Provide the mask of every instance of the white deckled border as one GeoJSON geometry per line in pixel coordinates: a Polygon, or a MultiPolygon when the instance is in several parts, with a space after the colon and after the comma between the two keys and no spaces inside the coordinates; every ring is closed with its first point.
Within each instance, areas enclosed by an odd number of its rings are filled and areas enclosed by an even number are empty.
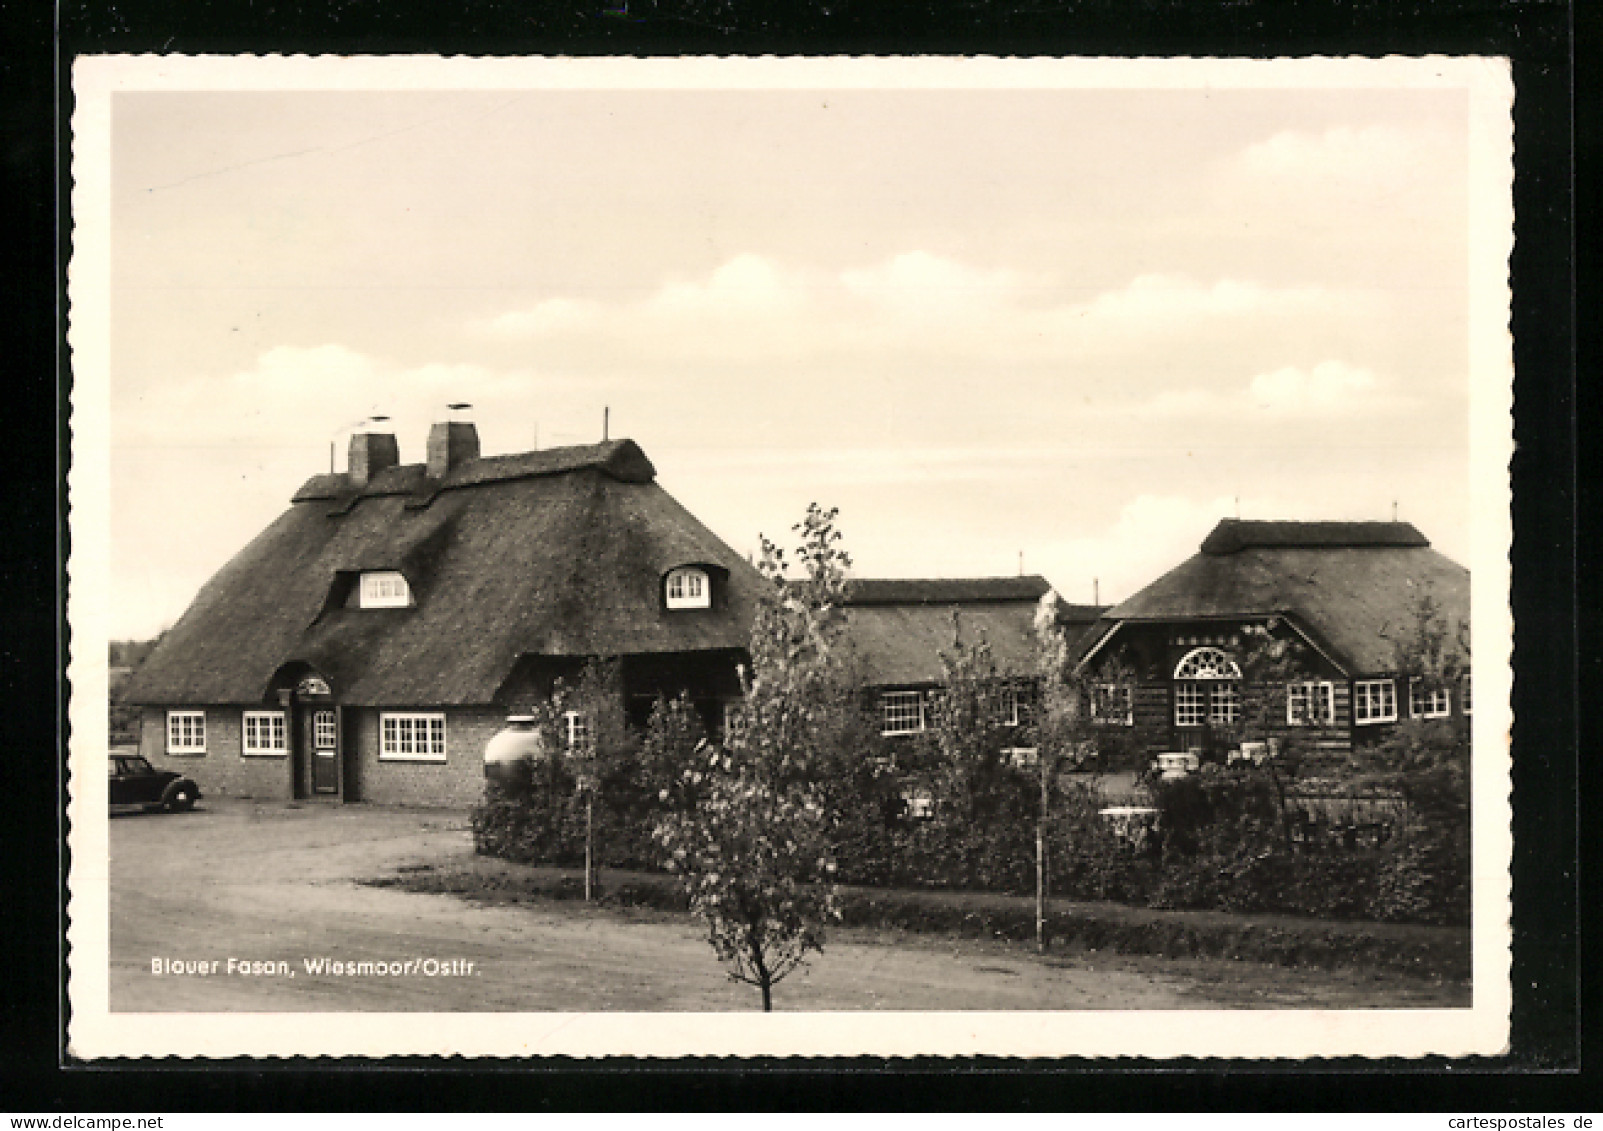
{"type": "Polygon", "coordinates": [[[495,59],[140,56],[80,58],[73,70],[73,259],[69,274],[73,363],[69,620],[72,628],[69,985],[69,1050],[75,1057],[397,1055],[479,1056],[912,1055],[1219,1057],[1400,1056],[1494,1054],[1506,1047],[1510,1008],[1509,756],[1512,622],[1509,601],[1512,370],[1507,263],[1512,247],[1512,81],[1506,60],[1442,58],[1203,60],[924,58],[868,59],[495,59]],[[111,109],[117,93],[140,91],[699,89],[828,89],[988,89],[1025,88],[1196,89],[1359,88],[1463,89],[1469,98],[1471,457],[1473,514],[1474,759],[1474,1005],[1462,1010],[1022,1012],[793,1014],[316,1014],[144,1014],[110,1014],[105,778],[109,537],[111,109]]]}

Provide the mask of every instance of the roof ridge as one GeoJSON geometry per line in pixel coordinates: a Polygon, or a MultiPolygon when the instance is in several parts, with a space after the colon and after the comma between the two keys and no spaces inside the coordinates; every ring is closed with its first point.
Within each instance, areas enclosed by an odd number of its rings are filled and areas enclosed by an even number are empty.
{"type": "Polygon", "coordinates": [[[847,581],[846,605],[895,604],[930,604],[999,601],[1037,600],[1053,588],[1041,575],[1000,576],[957,578],[854,578],[847,581]]]}
{"type": "Polygon", "coordinates": [[[1201,544],[1200,549],[1204,554],[1229,554],[1250,548],[1395,548],[1428,547],[1431,542],[1409,522],[1361,520],[1273,520],[1222,518],[1201,544]]]}
{"type": "Polygon", "coordinates": [[[399,464],[383,470],[364,486],[353,486],[348,473],[319,473],[309,478],[292,497],[292,502],[319,500],[340,500],[335,512],[346,510],[360,498],[399,494],[415,495],[416,506],[427,506],[440,492],[466,487],[596,469],[622,482],[646,483],[655,480],[655,468],[635,441],[626,438],[583,445],[573,445],[481,457],[462,463],[437,480],[426,477],[426,463],[399,464]]]}

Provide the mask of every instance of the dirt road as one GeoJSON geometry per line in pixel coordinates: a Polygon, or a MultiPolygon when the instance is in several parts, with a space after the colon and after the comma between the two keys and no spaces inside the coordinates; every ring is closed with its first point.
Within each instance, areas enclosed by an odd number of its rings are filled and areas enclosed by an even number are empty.
{"type": "MultiPolygon", "coordinates": [[[[111,1008],[115,1011],[693,1011],[755,1008],[756,991],[727,981],[691,917],[671,913],[591,907],[568,902],[546,906],[484,907],[452,897],[365,886],[357,881],[472,855],[465,814],[359,806],[327,807],[208,800],[193,813],[114,817],[111,827],[111,1008]]],[[[1467,1005],[1463,989],[1392,975],[1284,969],[1237,962],[1104,956],[1040,956],[1015,944],[845,931],[833,933],[826,952],[775,990],[776,1008],[789,1010],[1138,1009],[1253,1007],[1345,1008],[1467,1005]]]]}

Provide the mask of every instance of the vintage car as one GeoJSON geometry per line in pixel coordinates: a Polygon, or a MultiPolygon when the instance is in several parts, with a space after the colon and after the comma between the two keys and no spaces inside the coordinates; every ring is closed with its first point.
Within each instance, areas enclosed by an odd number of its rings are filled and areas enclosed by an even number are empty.
{"type": "Polygon", "coordinates": [[[113,807],[163,808],[171,812],[188,811],[202,795],[194,780],[173,771],[157,771],[143,756],[128,754],[111,754],[109,761],[109,803],[113,807]]]}

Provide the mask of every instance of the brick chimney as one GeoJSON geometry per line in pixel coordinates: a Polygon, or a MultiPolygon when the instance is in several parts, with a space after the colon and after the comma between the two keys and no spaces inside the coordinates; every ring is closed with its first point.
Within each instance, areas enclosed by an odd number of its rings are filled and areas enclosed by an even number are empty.
{"type": "Polygon", "coordinates": [[[433,423],[427,442],[427,475],[431,478],[443,478],[449,471],[465,462],[479,458],[480,446],[474,423],[462,421],[433,423]]]}
{"type": "Polygon", "coordinates": [[[364,486],[378,473],[399,463],[399,454],[397,440],[393,434],[381,433],[356,433],[351,436],[348,460],[348,471],[351,482],[357,486],[364,486]]]}

